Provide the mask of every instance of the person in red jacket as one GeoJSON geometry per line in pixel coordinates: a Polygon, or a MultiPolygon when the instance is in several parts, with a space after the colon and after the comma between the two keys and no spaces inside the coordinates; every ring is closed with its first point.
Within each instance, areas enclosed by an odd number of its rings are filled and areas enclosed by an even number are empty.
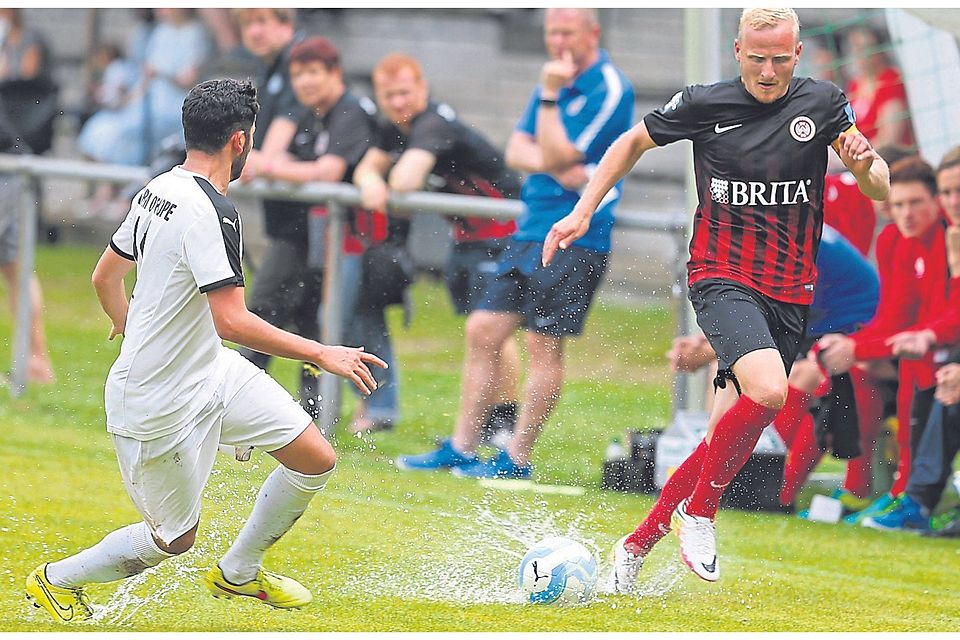
{"type": "Polygon", "coordinates": [[[858,361],[880,360],[900,357],[897,405],[899,427],[897,437],[900,453],[897,475],[889,494],[882,496],[861,514],[864,518],[889,510],[906,486],[910,470],[912,433],[919,436],[933,400],[936,383],[932,345],[950,345],[960,339],[960,330],[955,313],[949,313],[951,288],[960,296],[960,279],[951,282],[947,265],[944,227],[937,201],[937,187],[933,168],[918,158],[908,158],[891,166],[891,187],[888,203],[894,223],[886,227],[878,236],[876,250],[881,282],[880,302],[874,320],[863,329],[849,336],[829,334],[819,341],[820,360],[827,372],[834,375],[848,371],[858,361]]]}

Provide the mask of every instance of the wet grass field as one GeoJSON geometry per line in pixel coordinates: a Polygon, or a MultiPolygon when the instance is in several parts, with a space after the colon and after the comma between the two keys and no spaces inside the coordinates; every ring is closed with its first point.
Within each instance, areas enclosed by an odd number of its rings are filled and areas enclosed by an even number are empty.
{"type": "MultiPolygon", "coordinates": [[[[601,458],[611,437],[630,429],[664,426],[670,413],[670,375],[662,357],[674,332],[669,304],[636,308],[603,302],[595,306],[584,337],[570,344],[567,356],[569,376],[558,408],[533,458],[538,484],[581,487],[580,496],[489,486],[444,474],[402,474],[390,462],[399,454],[424,452],[449,431],[457,408],[463,320],[453,317],[443,286],[426,280],[414,287],[415,312],[411,328],[403,329],[399,310],[391,310],[402,385],[402,418],[396,430],[356,439],[343,430],[334,443],[340,457],[336,475],[295,527],[267,556],[266,567],[297,578],[314,592],[315,602],[300,611],[276,611],[256,602],[214,600],[199,583],[199,576],[224,552],[248,513],[261,483],[276,463],[261,452],[244,464],[221,455],[206,492],[197,545],[188,553],[126,582],[90,587],[91,598],[100,608],[94,622],[62,628],[23,599],[23,579],[35,566],[97,543],[104,534],[138,519],[120,481],[112,446],[103,424],[102,384],[119,345],[105,341],[109,327],[88,280],[100,250],[82,247],[42,248],[38,268],[47,299],[47,329],[59,381],[54,388],[32,388],[16,402],[0,390],[0,468],[4,469],[0,505],[0,596],[4,604],[0,631],[66,630],[157,631],[955,631],[960,627],[959,542],[806,522],[790,516],[723,511],[718,519],[718,544],[723,576],[717,584],[701,583],[680,564],[674,538],[666,538],[647,559],[637,596],[597,596],[586,606],[559,608],[522,605],[516,585],[517,566],[527,546],[552,534],[576,538],[596,552],[606,573],[610,545],[643,518],[653,498],[600,491],[601,458]]],[[[0,363],[9,363],[12,319],[0,313],[0,363]]],[[[292,391],[295,387],[295,365],[276,361],[271,372],[292,391]]],[[[345,419],[349,420],[353,396],[346,394],[345,419]]]]}

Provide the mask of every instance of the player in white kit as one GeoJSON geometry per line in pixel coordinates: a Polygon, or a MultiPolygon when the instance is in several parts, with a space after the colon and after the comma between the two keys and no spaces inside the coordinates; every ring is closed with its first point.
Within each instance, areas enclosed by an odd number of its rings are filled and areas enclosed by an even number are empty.
{"type": "Polygon", "coordinates": [[[300,607],[311,601],[311,592],[294,580],[261,569],[264,552],[290,529],[334,471],[335,452],[297,402],[267,374],[221,342],[225,339],[272,355],[310,362],[349,379],[366,394],[376,387],[368,365],[386,366],[381,359],[358,348],[327,346],[275,328],[247,310],[243,296],[242,225],[237,210],[225,195],[229,182],[239,177],[250,149],[258,106],[255,88],[249,82],[214,80],[195,85],[183,102],[183,123],[187,154],[185,163],[155,178],[135,196],[130,211],[97,264],[92,278],[102,307],[113,323],[109,338],[124,335],[120,353],[107,378],[105,392],[107,427],[113,438],[124,484],[143,521],[110,533],[97,545],[67,558],[40,565],[27,579],[27,596],[61,622],[87,619],[94,613],[81,586],[130,577],[191,548],[199,526],[201,496],[220,444],[264,449],[281,463],[266,479],[247,522],[223,558],[205,574],[203,581],[216,597],[251,596],[278,608],[300,607]],[[137,280],[129,301],[125,295],[124,276],[136,265],[137,280]]]}

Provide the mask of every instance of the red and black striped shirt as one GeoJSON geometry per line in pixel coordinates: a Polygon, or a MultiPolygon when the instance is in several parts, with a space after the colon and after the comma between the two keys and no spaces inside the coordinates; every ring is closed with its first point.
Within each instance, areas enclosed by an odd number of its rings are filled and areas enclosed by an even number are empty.
{"type": "Polygon", "coordinates": [[[688,284],[707,278],[726,278],[749,286],[771,298],[793,304],[811,304],[816,276],[815,262],[823,221],[823,198],[828,146],[855,123],[854,113],[842,91],[832,83],[795,77],[784,97],[767,105],[750,96],[738,78],[709,85],[693,85],[676,94],[670,102],[645,116],[644,121],[651,138],[660,146],[682,139],[692,139],[699,203],[694,219],[688,266],[688,284]]]}

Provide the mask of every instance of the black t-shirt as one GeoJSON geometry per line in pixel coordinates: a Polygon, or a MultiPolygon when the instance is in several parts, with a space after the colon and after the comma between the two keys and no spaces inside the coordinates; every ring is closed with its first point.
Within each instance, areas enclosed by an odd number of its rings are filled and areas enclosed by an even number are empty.
{"type": "Polygon", "coordinates": [[[376,134],[375,105],[370,99],[365,97],[360,98],[346,91],[333,107],[322,117],[318,117],[312,112],[308,112],[299,120],[296,133],[288,149],[289,153],[299,160],[311,161],[328,154],[336,155],[345,161],[347,169],[342,182],[350,183],[356,166],[371,145],[376,134]]]}
{"type": "MultiPolygon", "coordinates": [[[[409,134],[404,134],[392,123],[381,121],[376,146],[390,154],[395,162],[406,149],[421,149],[436,155],[436,163],[431,173],[443,183],[437,189],[444,192],[475,196],[510,198],[520,197],[521,177],[507,167],[502,154],[485,138],[457,118],[455,111],[447,104],[430,102],[426,110],[419,114],[412,120],[409,134]]],[[[484,240],[506,237],[515,231],[515,222],[473,217],[452,218],[456,226],[455,238],[458,242],[484,240]]]]}
{"type": "MultiPolygon", "coordinates": [[[[291,42],[285,47],[271,64],[263,68],[256,81],[260,106],[256,125],[257,129],[253,145],[255,149],[260,149],[270,125],[275,118],[282,117],[297,123],[309,111],[296,98],[291,85],[288,68],[289,53],[293,46],[303,38],[303,34],[297,34],[291,42]]],[[[265,230],[268,236],[306,242],[306,218],[307,206],[301,203],[278,200],[265,200],[263,203],[265,230]]]]}
{"type": "Polygon", "coordinates": [[[806,305],[812,301],[816,273],[814,264],[822,227],[823,196],[828,146],[855,123],[855,115],[842,91],[832,83],[794,77],[785,96],[768,105],[755,100],[738,78],[709,85],[692,85],[677,93],[669,103],[645,116],[644,122],[652,139],[660,146],[682,139],[692,139],[699,204],[695,215],[688,270],[690,284],[704,278],[721,277],[741,282],[776,300],[806,305]]]}
{"type": "Polygon", "coordinates": [[[409,134],[404,134],[391,123],[381,122],[376,146],[392,155],[395,159],[406,150],[414,148],[426,150],[438,158],[432,173],[445,181],[442,191],[470,195],[492,196],[491,188],[501,197],[515,198],[519,196],[521,178],[507,167],[502,155],[488,140],[458,119],[453,108],[444,103],[438,104],[431,102],[425,111],[413,118],[409,134]]]}

